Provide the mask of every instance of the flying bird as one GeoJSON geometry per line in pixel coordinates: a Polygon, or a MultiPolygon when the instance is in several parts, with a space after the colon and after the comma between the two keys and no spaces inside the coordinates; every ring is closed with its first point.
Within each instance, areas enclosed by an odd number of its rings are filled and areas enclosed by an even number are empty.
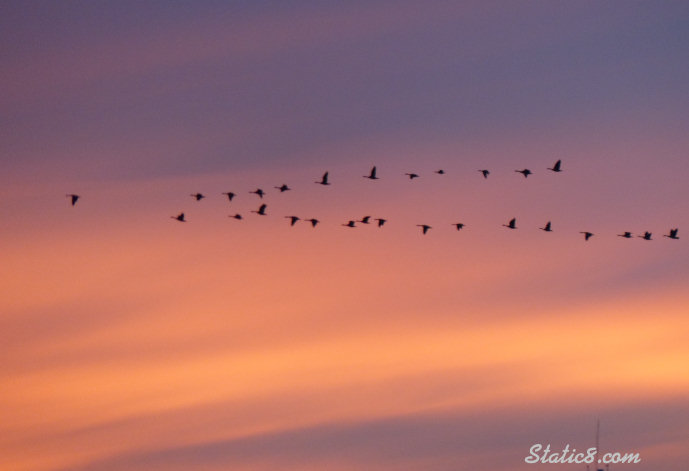
{"type": "Polygon", "coordinates": [[[172,218],[178,221],[182,222],[186,222],[185,218],[185,214],[183,212],[176,216],[169,216],[172,218]]]}
{"type": "Polygon", "coordinates": [[[330,185],[329,180],[328,182],[329,172],[326,171],[323,175],[321,180],[314,182],[323,185],[330,185]]]}
{"type": "Polygon", "coordinates": [[[240,215],[242,214],[236,213],[238,214],[230,215],[229,217],[239,220],[241,220],[244,218],[240,215]]]}
{"type": "Polygon", "coordinates": [[[294,226],[296,223],[296,222],[300,220],[300,218],[296,216],[286,216],[284,217],[290,219],[290,226],[294,226]]]}
{"type": "Polygon", "coordinates": [[[432,228],[431,226],[423,224],[417,224],[417,226],[422,228],[422,234],[426,235],[425,234],[429,231],[428,230],[432,228]]]}
{"type": "Polygon", "coordinates": [[[374,180],[379,179],[379,177],[377,177],[377,170],[375,165],[370,171],[370,174],[368,175],[364,175],[364,178],[369,178],[367,179],[374,180]]]}
{"type": "Polygon", "coordinates": [[[516,229],[516,218],[514,218],[510,220],[508,224],[504,224],[502,225],[511,229],[516,229]]]}
{"type": "Polygon", "coordinates": [[[262,204],[257,211],[252,211],[254,210],[250,211],[259,215],[266,215],[265,211],[267,206],[266,204],[262,204]]]}
{"type": "Polygon", "coordinates": [[[195,193],[197,194],[191,194],[190,196],[194,197],[197,200],[195,201],[199,201],[205,197],[206,196],[200,193],[195,193]]]}
{"type": "Polygon", "coordinates": [[[310,222],[313,228],[317,227],[316,226],[320,221],[314,218],[310,218],[312,219],[305,219],[306,222],[310,222]]]}
{"type": "Polygon", "coordinates": [[[515,172],[520,173],[522,173],[524,176],[526,178],[533,173],[528,169],[524,169],[522,170],[515,170],[515,172]]]}
{"type": "Polygon", "coordinates": [[[549,220],[544,227],[540,228],[542,230],[546,232],[552,232],[551,226],[551,222],[549,220]]]}
{"type": "Polygon", "coordinates": [[[265,194],[267,194],[261,189],[259,188],[253,191],[248,192],[254,194],[258,195],[261,199],[262,199],[265,194]]]}
{"type": "Polygon", "coordinates": [[[80,197],[79,195],[73,194],[67,194],[66,196],[71,199],[71,205],[74,206],[80,197]]]}
{"type": "Polygon", "coordinates": [[[680,238],[677,236],[678,232],[678,228],[673,228],[675,229],[670,229],[670,230],[669,234],[663,236],[666,237],[667,237],[671,239],[677,240],[680,238]]]}
{"type": "Polygon", "coordinates": [[[462,229],[463,229],[464,225],[463,223],[453,223],[455,224],[451,224],[455,226],[458,231],[462,229]]]}
{"type": "Polygon", "coordinates": [[[622,234],[618,234],[619,237],[621,237],[629,239],[633,236],[631,232],[627,231],[622,234]]]}
{"type": "Polygon", "coordinates": [[[584,234],[585,240],[586,241],[587,241],[595,234],[588,232],[582,231],[579,233],[584,234]]]}
{"type": "Polygon", "coordinates": [[[234,197],[236,196],[235,193],[231,192],[224,192],[222,194],[227,196],[229,201],[231,202],[234,197]]]}
{"type": "Polygon", "coordinates": [[[646,231],[643,236],[637,236],[639,237],[649,241],[652,240],[652,233],[647,231],[646,231]]]}
{"type": "Polygon", "coordinates": [[[371,216],[366,216],[361,219],[361,220],[355,222],[360,222],[364,224],[369,224],[371,216]]]}
{"type": "Polygon", "coordinates": [[[561,166],[561,160],[558,160],[554,165],[552,168],[548,168],[548,170],[550,170],[554,172],[560,172],[562,171],[561,166]]]}
{"type": "Polygon", "coordinates": [[[481,172],[485,180],[486,178],[487,180],[489,173],[490,175],[490,171],[486,169],[478,170],[480,172],[481,172]]]}
{"type": "Polygon", "coordinates": [[[438,169],[440,170],[436,170],[434,173],[441,175],[445,174],[445,171],[442,169],[438,169]]]}
{"type": "Polygon", "coordinates": [[[405,175],[409,177],[410,180],[412,180],[419,177],[419,175],[415,173],[405,173],[405,175]]]}
{"type": "Polygon", "coordinates": [[[280,186],[275,186],[274,188],[278,189],[281,193],[287,191],[291,190],[292,189],[287,186],[289,185],[284,184],[280,186]]]}
{"type": "Polygon", "coordinates": [[[355,225],[355,221],[351,220],[346,224],[342,224],[343,226],[352,228],[356,227],[355,225]]]}
{"type": "Polygon", "coordinates": [[[378,227],[382,227],[387,221],[386,219],[378,218],[374,219],[376,220],[378,224],[377,225],[378,227]]]}

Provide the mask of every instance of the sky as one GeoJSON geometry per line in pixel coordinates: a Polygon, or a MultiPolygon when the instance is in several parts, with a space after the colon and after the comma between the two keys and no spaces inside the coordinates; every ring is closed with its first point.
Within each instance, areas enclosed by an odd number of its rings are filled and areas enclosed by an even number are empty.
{"type": "Polygon", "coordinates": [[[595,421],[600,420],[600,450],[639,453],[642,463],[609,468],[680,471],[689,465],[689,251],[685,237],[689,210],[689,4],[681,1],[347,1],[122,1],[0,1],[0,252],[0,468],[19,471],[220,470],[583,470],[585,465],[525,464],[533,444],[584,449],[595,445],[595,421]],[[384,227],[341,225],[368,215],[387,219],[384,227]],[[293,215],[321,220],[317,227],[284,218],[293,215]],[[313,184],[328,170],[331,186],[313,184]],[[380,180],[364,179],[374,165],[380,180]],[[679,241],[662,237],[678,227],[679,241]],[[562,159],[562,173],[546,170],[562,159]],[[81,195],[73,208],[65,194],[81,195]],[[267,216],[252,214],[264,202],[267,216]],[[184,211],[187,223],[170,219],[184,211]],[[502,227],[516,217],[517,230],[502,227]],[[538,230],[552,220],[553,233],[538,230]],[[425,236],[416,224],[433,226],[425,236]],[[635,236],[652,231],[651,242],[635,236]],[[532,169],[527,179],[514,170],[532,169]],[[263,200],[249,191],[265,189],[263,200]],[[491,169],[487,180],[476,170],[491,169]],[[596,235],[584,242],[582,230],[596,235]]]}

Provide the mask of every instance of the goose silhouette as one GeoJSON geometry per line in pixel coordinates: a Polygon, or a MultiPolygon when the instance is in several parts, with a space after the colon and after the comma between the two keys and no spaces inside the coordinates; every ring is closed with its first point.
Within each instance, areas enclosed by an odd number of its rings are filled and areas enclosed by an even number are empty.
{"type": "Polygon", "coordinates": [[[328,182],[329,172],[326,171],[323,175],[320,181],[316,181],[315,183],[323,185],[330,185],[329,180],[328,182]]]}
{"type": "Polygon", "coordinates": [[[421,227],[422,229],[422,233],[423,235],[427,234],[428,230],[432,228],[430,225],[422,224],[417,224],[417,227],[421,227]]]}
{"type": "Polygon", "coordinates": [[[255,213],[259,215],[266,215],[265,211],[267,207],[267,205],[266,204],[262,204],[259,208],[259,209],[255,211],[250,211],[254,213],[255,213]]]}
{"type": "Polygon", "coordinates": [[[370,173],[369,175],[364,175],[363,177],[372,180],[380,179],[377,176],[377,171],[376,166],[375,166],[371,168],[370,173]]]}
{"type": "Polygon", "coordinates": [[[552,168],[548,168],[548,170],[550,170],[554,172],[560,172],[562,171],[561,166],[561,160],[558,160],[553,166],[552,168]]]}
{"type": "Polygon", "coordinates": [[[675,229],[670,229],[669,234],[663,236],[665,237],[676,240],[680,239],[679,238],[677,234],[678,234],[678,228],[673,228],[675,229]]]}

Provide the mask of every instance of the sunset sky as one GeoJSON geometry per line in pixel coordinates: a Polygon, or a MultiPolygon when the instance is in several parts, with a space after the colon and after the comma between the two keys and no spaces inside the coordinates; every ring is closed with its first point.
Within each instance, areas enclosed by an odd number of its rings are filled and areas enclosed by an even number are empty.
{"type": "Polygon", "coordinates": [[[638,452],[643,462],[609,469],[685,471],[689,465],[689,3],[685,1],[154,1],[14,1],[0,1],[0,467],[14,471],[427,470],[440,471],[585,470],[585,465],[530,465],[523,461],[534,443],[582,449],[594,446],[596,419],[601,419],[601,451],[638,452]],[[367,215],[388,219],[384,227],[341,225],[367,215]],[[321,220],[316,229],[302,221],[290,228],[288,215],[321,220]],[[362,179],[375,164],[380,181],[362,179]],[[329,170],[331,186],[313,184],[329,170]],[[525,167],[535,172],[527,179],[514,171],[525,167]],[[266,217],[250,213],[266,202],[266,217]],[[662,237],[679,227],[679,241],[662,237]],[[561,158],[562,173],[546,170],[561,158]],[[73,208],[65,194],[82,196],[73,208]],[[281,194],[274,187],[285,183],[293,189],[281,194]],[[518,230],[502,227],[515,216],[518,230]],[[186,224],[169,218],[185,212],[186,224]],[[538,229],[552,220],[552,234],[538,229]],[[263,201],[249,191],[265,189],[263,201]],[[425,236],[416,224],[433,226],[425,236]],[[651,242],[635,236],[652,231],[651,242]],[[585,243],[581,230],[596,234],[585,243]],[[237,193],[231,204],[222,192],[237,193]],[[487,180],[477,170],[491,169],[487,180]]]}

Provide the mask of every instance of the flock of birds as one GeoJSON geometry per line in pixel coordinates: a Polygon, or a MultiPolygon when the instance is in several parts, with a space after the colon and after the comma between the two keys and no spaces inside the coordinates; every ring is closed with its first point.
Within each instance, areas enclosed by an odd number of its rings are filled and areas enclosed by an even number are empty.
{"type": "MultiPolygon", "coordinates": [[[[372,216],[366,216],[359,220],[351,220],[340,225],[350,228],[355,228],[357,223],[371,224],[372,216]]],[[[325,171],[320,180],[314,182],[324,186],[330,185],[329,172],[325,171]]],[[[556,173],[562,172],[562,160],[557,160],[553,166],[546,169],[556,173]]],[[[374,165],[368,174],[362,177],[372,180],[380,179],[377,175],[377,169],[374,165]]],[[[664,237],[678,241],[678,228],[672,228],[664,237]]],[[[263,203],[258,209],[251,212],[261,216],[266,216],[267,204],[263,203]]],[[[527,178],[534,173],[529,168],[514,171],[527,178]]],[[[516,218],[512,218],[508,223],[502,225],[512,230],[517,229],[516,218]]],[[[255,194],[261,199],[267,194],[263,189],[258,188],[248,193],[255,194]]],[[[73,207],[81,197],[76,194],[67,194],[73,207]]],[[[289,221],[290,226],[294,226],[301,218],[297,216],[285,216],[289,221]]],[[[175,216],[169,216],[175,220],[181,222],[186,222],[185,213],[182,212],[175,216]]],[[[292,190],[287,184],[273,187],[281,193],[292,190]]],[[[417,224],[421,229],[422,234],[426,234],[433,227],[427,224],[417,224]]],[[[309,223],[314,228],[321,222],[317,219],[311,218],[302,220],[309,223]]],[[[549,220],[544,226],[538,228],[546,232],[552,232],[552,224],[549,220]]],[[[653,240],[651,232],[647,231],[638,237],[648,241],[653,240]]],[[[197,201],[207,198],[201,192],[189,195],[197,201]]],[[[237,194],[232,192],[225,192],[221,194],[226,196],[231,203],[237,194]]],[[[632,232],[626,231],[617,236],[629,239],[634,237],[632,232]]],[[[418,173],[404,173],[410,181],[420,177],[418,173]]],[[[382,227],[388,220],[381,218],[374,218],[378,227],[382,227]]],[[[595,234],[587,231],[581,231],[586,242],[595,234]]],[[[478,170],[486,180],[489,176],[491,171],[485,169],[478,170]]],[[[465,223],[453,223],[452,225],[459,231],[465,227],[465,223]]],[[[237,213],[228,217],[240,220],[244,219],[241,214],[237,213]]],[[[445,171],[440,169],[433,172],[440,175],[444,175],[445,171]]]]}

